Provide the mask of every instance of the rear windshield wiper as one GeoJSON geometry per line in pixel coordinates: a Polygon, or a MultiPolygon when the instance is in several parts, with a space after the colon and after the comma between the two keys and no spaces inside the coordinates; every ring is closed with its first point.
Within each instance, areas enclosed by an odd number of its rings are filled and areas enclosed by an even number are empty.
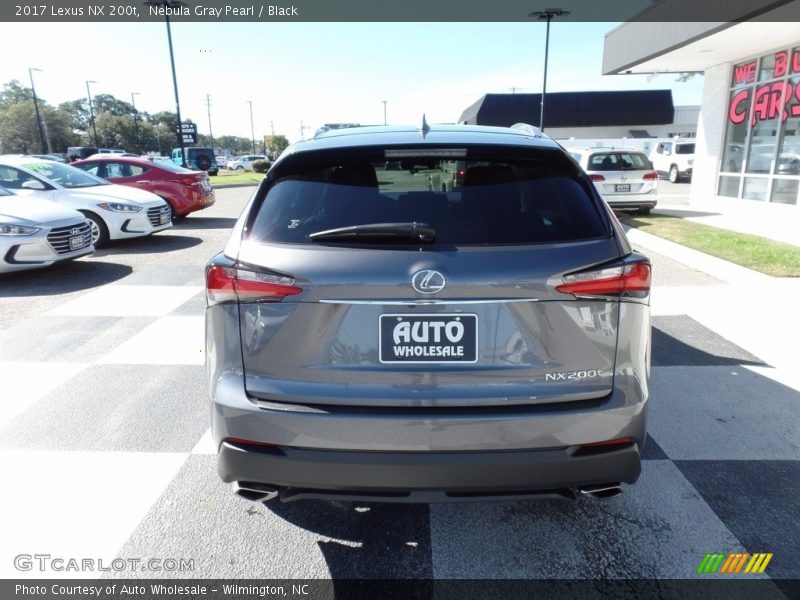
{"type": "Polygon", "coordinates": [[[432,242],[436,236],[436,230],[427,223],[409,222],[399,223],[380,223],[355,225],[311,233],[308,237],[313,241],[344,240],[366,241],[370,240],[381,241],[391,241],[397,239],[407,239],[422,242],[432,242]]]}

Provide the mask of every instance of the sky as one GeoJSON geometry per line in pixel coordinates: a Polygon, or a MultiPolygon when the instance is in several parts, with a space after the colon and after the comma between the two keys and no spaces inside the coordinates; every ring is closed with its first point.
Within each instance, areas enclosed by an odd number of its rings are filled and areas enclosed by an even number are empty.
{"type": "MultiPolygon", "coordinates": [[[[285,135],[291,141],[301,138],[301,122],[307,137],[322,123],[383,124],[385,99],[388,124],[419,124],[424,112],[429,123],[457,122],[462,111],[486,93],[541,92],[545,41],[545,24],[536,21],[518,23],[171,23],[182,118],[196,121],[200,133],[209,133],[206,95],[211,95],[211,125],[214,136],[229,134],[250,138],[250,104],[252,100],[255,137],[273,133],[285,135]]],[[[129,102],[134,91],[137,109],[150,112],[175,109],[165,23],[32,23],[4,24],[0,42],[0,85],[14,79],[29,87],[28,67],[43,69],[33,73],[37,95],[52,104],[86,97],[86,80],[93,80],[92,95],[107,93],[129,102]]],[[[663,74],[649,80],[641,75],[601,76],[604,37],[617,23],[554,22],[551,26],[547,92],[641,89],[672,89],[675,106],[701,104],[702,76],[678,84],[675,75],[663,74]]]]}

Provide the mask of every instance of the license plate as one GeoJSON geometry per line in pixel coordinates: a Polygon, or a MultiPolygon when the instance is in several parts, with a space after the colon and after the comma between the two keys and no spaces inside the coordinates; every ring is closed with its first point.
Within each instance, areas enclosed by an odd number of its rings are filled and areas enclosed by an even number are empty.
{"type": "Polygon", "coordinates": [[[69,244],[70,250],[74,250],[82,248],[86,245],[84,236],[82,234],[77,236],[71,236],[69,239],[69,244]]]}
{"type": "Polygon", "coordinates": [[[160,216],[160,224],[165,224],[169,222],[170,220],[170,214],[171,213],[167,212],[166,213],[162,213],[160,216]]]}
{"type": "Polygon", "coordinates": [[[384,363],[477,363],[478,331],[476,314],[457,314],[384,314],[379,316],[379,362],[384,363]]]}
{"type": "Polygon", "coordinates": [[[209,182],[205,180],[201,180],[201,189],[206,192],[211,192],[212,188],[209,182]]]}
{"type": "Polygon", "coordinates": [[[630,192],[631,188],[630,184],[616,184],[615,187],[615,191],[618,192],[630,192]]]}

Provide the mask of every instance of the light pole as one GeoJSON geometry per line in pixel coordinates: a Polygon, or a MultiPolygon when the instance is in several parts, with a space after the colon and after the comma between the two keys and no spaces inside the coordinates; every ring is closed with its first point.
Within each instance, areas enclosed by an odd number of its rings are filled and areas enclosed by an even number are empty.
{"type": "Polygon", "coordinates": [[[254,128],[253,123],[253,115],[252,100],[248,100],[247,102],[249,103],[250,107],[250,115],[251,129],[252,151],[254,155],[256,153],[255,146],[254,128]]]}
{"type": "Polygon", "coordinates": [[[36,68],[29,68],[29,77],[30,77],[32,93],[40,139],[42,150],[43,153],[47,153],[47,150],[42,122],[39,109],[37,96],[35,90],[34,82],[32,74],[33,71],[37,71],[41,72],[43,70],[36,68]]]}
{"type": "MultiPolygon", "coordinates": [[[[181,153],[181,166],[187,167],[184,147],[180,109],[178,88],[174,57],[169,16],[167,11],[165,11],[165,19],[168,39],[168,43],[176,107],[177,127],[176,133],[178,143],[181,153]]],[[[167,9],[179,9],[187,4],[179,0],[148,0],[145,5],[157,7],[163,7],[167,9]]]]}
{"type": "Polygon", "coordinates": [[[544,131],[544,121],[545,99],[547,79],[550,22],[553,18],[562,16],[569,15],[570,11],[563,10],[559,8],[549,8],[542,11],[534,11],[527,16],[532,17],[536,16],[538,20],[546,20],[546,38],[545,51],[544,70],[540,109],[540,120],[539,127],[542,132],[544,131]]]}
{"type": "Polygon", "coordinates": [[[384,118],[384,124],[386,127],[387,123],[387,101],[385,100],[383,100],[384,118]]]}
{"type": "Polygon", "coordinates": [[[87,79],[86,84],[87,92],[90,114],[91,123],[93,132],[95,147],[99,147],[98,138],[95,123],[95,121],[89,84],[98,82],[87,79]]]}
{"type": "Polygon", "coordinates": [[[131,92],[131,97],[133,109],[133,117],[135,133],[137,145],[137,153],[141,154],[141,144],[138,127],[137,110],[135,104],[135,95],[142,95],[137,92],[131,92]]]}

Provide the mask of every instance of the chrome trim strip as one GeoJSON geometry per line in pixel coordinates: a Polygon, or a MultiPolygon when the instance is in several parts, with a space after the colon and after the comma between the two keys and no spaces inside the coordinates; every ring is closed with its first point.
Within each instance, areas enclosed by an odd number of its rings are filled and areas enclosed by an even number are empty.
{"type": "Polygon", "coordinates": [[[428,299],[390,300],[368,300],[346,299],[321,299],[317,302],[325,304],[366,305],[407,306],[446,305],[465,305],[486,304],[507,303],[530,302],[539,302],[538,298],[502,298],[498,299],[462,300],[428,299]]]}

